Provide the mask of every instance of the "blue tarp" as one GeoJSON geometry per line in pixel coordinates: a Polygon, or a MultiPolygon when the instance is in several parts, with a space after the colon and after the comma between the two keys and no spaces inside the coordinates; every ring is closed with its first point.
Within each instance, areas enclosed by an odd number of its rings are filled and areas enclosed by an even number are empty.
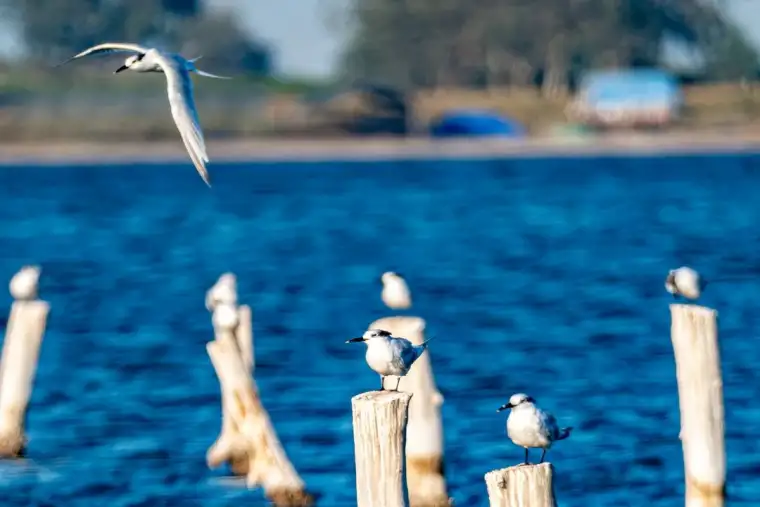
{"type": "Polygon", "coordinates": [[[525,129],[517,122],[503,117],[496,113],[489,111],[471,110],[447,111],[430,125],[430,134],[434,137],[476,137],[487,136],[510,137],[524,137],[525,129]]]}

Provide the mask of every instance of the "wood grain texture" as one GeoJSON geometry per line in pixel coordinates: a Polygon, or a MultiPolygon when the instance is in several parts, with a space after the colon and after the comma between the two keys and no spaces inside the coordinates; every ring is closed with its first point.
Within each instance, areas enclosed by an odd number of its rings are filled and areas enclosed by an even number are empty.
{"type": "Polygon", "coordinates": [[[519,465],[492,471],[486,474],[485,477],[490,507],[556,507],[556,502],[553,487],[553,466],[549,463],[534,465],[519,465]]]}
{"type": "Polygon", "coordinates": [[[412,395],[404,392],[374,391],[358,395],[352,398],[353,427],[354,437],[356,469],[357,507],[407,507],[408,501],[405,473],[405,438],[409,404],[412,395]]]}
{"type": "MultiPolygon", "coordinates": [[[[249,374],[242,359],[236,342],[232,339],[217,340],[207,343],[207,350],[219,379],[231,423],[230,428],[235,433],[229,433],[229,440],[218,440],[218,445],[231,447],[233,452],[246,457],[248,461],[246,481],[249,488],[260,486],[273,504],[280,507],[308,506],[313,504],[313,498],[305,489],[304,483],[290,462],[279,440],[269,417],[261,402],[255,383],[249,374]]],[[[221,448],[220,452],[230,449],[221,448]]]]}
{"type": "Polygon", "coordinates": [[[26,442],[24,426],[29,402],[31,396],[42,341],[50,308],[48,302],[19,300],[13,303],[9,317],[0,365],[0,457],[16,457],[22,455],[26,442]]]}
{"type": "Polygon", "coordinates": [[[669,307],[671,311],[671,336],[675,357],[681,419],[681,436],[686,482],[686,507],[719,507],[723,505],[725,494],[726,468],[724,411],[720,357],[718,343],[717,312],[711,309],[693,305],[673,304],[669,307]]]}

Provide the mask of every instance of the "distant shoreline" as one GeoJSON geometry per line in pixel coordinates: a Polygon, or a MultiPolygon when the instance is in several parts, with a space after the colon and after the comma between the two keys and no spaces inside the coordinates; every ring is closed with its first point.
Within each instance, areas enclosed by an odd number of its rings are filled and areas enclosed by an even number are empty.
{"type": "MultiPolygon", "coordinates": [[[[229,140],[209,140],[207,144],[211,163],[357,161],[403,160],[410,159],[454,159],[530,157],[636,156],[660,155],[742,153],[760,153],[760,133],[728,133],[712,134],[684,132],[683,133],[641,134],[632,133],[582,138],[528,138],[519,140],[499,139],[466,140],[392,139],[347,138],[343,139],[304,139],[264,138],[229,140]]],[[[175,141],[102,143],[72,141],[66,142],[0,144],[0,165],[32,164],[37,165],[155,163],[183,162],[189,160],[180,140],[175,141]]]]}

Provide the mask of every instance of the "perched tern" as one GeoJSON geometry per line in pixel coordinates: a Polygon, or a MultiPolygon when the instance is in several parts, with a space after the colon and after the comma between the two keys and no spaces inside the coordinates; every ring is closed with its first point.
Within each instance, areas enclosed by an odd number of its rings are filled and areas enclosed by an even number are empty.
{"type": "Polygon", "coordinates": [[[136,53],[127,57],[123,65],[116,70],[114,74],[127,70],[143,73],[152,72],[164,73],[167,80],[167,91],[173,118],[186,148],[195,167],[205,183],[210,187],[210,179],[205,165],[209,160],[193,97],[193,85],[189,74],[194,73],[211,78],[230,79],[229,77],[215,75],[197,69],[194,63],[200,57],[189,60],[177,54],[129,43],[104,43],[87,49],[63,62],[59,66],[76,59],[91,55],[119,52],[129,52],[136,53]]]}
{"type": "Polygon", "coordinates": [[[383,287],[381,297],[385,305],[392,309],[409,309],[412,304],[410,291],[407,284],[402,275],[396,272],[388,271],[381,276],[381,280],[383,287]]]}
{"type": "Polygon", "coordinates": [[[398,376],[398,381],[395,390],[397,391],[401,378],[408,373],[412,365],[426,349],[432,338],[427,340],[420,345],[415,345],[410,341],[404,338],[394,337],[387,330],[371,329],[365,332],[362,337],[349,339],[346,343],[364,342],[368,346],[365,358],[371,369],[381,376],[381,390],[385,390],[384,385],[385,376],[398,376]]]}
{"type": "Polygon", "coordinates": [[[31,301],[37,299],[38,295],[38,284],[41,270],[39,266],[33,265],[29,265],[21,268],[12,278],[9,284],[9,289],[13,298],[18,301],[31,301]]]}
{"type": "MultiPolygon", "coordinates": [[[[698,272],[691,268],[685,266],[670,271],[665,281],[665,287],[668,292],[672,294],[675,300],[680,296],[692,300],[696,300],[701,296],[708,284],[708,280],[701,276],[698,272]]],[[[732,276],[713,277],[709,279],[709,284],[722,283],[720,282],[753,281],[753,277],[748,275],[736,275],[732,276]]]]}
{"type": "Polygon", "coordinates": [[[675,299],[679,295],[688,299],[695,300],[699,298],[707,284],[696,271],[688,267],[682,267],[674,270],[670,270],[665,282],[665,287],[668,292],[672,294],[675,299]]]}
{"type": "Polygon", "coordinates": [[[553,442],[565,439],[570,435],[573,427],[560,428],[554,416],[537,407],[533,398],[523,393],[511,395],[509,402],[499,408],[497,412],[507,409],[511,409],[507,422],[507,434],[513,443],[525,449],[525,464],[529,464],[529,448],[543,448],[540,463],[543,463],[546,452],[552,446],[553,442]]]}
{"type": "Polygon", "coordinates": [[[237,306],[237,289],[236,276],[232,273],[228,272],[221,275],[215,284],[206,292],[205,305],[208,311],[212,312],[220,305],[226,305],[237,306]]]}

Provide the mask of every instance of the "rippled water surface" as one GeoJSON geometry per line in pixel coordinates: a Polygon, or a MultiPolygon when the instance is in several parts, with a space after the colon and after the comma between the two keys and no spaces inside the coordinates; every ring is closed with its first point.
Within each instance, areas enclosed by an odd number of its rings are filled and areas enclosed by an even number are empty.
{"type": "Polygon", "coordinates": [[[522,452],[506,440],[503,415],[494,412],[513,392],[527,391],[575,432],[547,455],[557,468],[556,491],[566,507],[682,506],[683,482],[678,403],[664,277],[669,269],[686,263],[711,276],[749,271],[759,281],[710,286],[703,303],[720,310],[731,506],[756,505],[760,490],[760,414],[757,369],[760,359],[760,157],[562,159],[450,162],[215,165],[213,192],[206,189],[189,164],[58,168],[11,167],[0,170],[0,280],[6,280],[25,262],[43,265],[42,294],[52,305],[28,421],[29,460],[0,463],[0,495],[4,506],[152,505],[266,505],[262,493],[225,484],[226,470],[207,470],[204,454],[220,430],[219,386],[204,347],[213,334],[203,302],[205,291],[226,269],[238,273],[241,299],[255,306],[256,375],[263,399],[290,458],[323,506],[355,506],[350,396],[376,387],[377,379],[363,363],[363,348],[343,343],[387,312],[379,301],[379,273],[392,268],[406,274],[415,295],[414,313],[428,320],[434,371],[445,400],[443,411],[449,486],[458,506],[487,506],[483,473],[521,461],[522,452]]]}

